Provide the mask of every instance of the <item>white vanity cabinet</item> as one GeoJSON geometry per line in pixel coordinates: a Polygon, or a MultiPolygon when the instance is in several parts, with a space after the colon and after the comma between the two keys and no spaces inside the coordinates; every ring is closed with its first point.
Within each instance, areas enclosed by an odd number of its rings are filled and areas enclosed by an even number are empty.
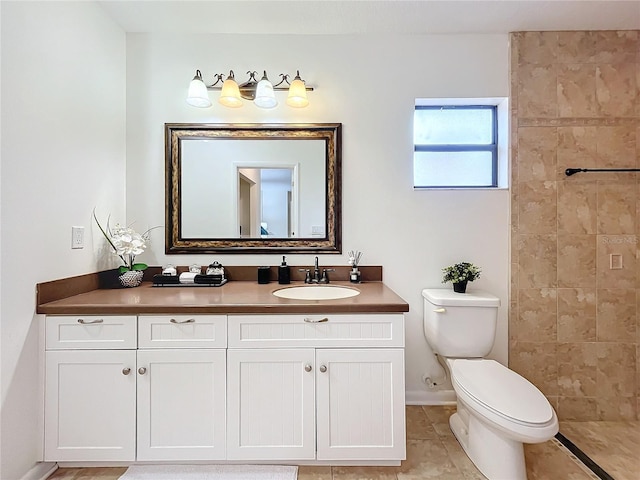
{"type": "Polygon", "coordinates": [[[45,461],[135,461],[136,405],[136,316],[89,316],[67,317],[47,317],[46,332],[45,379],[45,461]]]}
{"type": "Polygon", "coordinates": [[[48,317],[46,321],[45,461],[70,461],[225,460],[226,386],[226,315],[174,316],[142,317],[48,317]],[[60,342],[55,332],[71,332],[75,328],[77,332],[64,334],[68,337],[86,339],[78,342],[60,342]],[[131,350],[109,349],[111,345],[132,345],[131,350]],[[113,339],[116,330],[126,337],[125,342],[113,339]],[[126,328],[113,328],[118,322],[126,324],[126,328]],[[136,345],[147,347],[135,350],[136,345]]]}
{"type": "Polygon", "coordinates": [[[253,463],[278,462],[329,464],[398,464],[405,456],[404,345],[404,315],[379,313],[292,315],[279,313],[252,315],[194,315],[82,316],[60,315],[46,317],[45,420],[45,460],[63,462],[160,462],[221,461],[253,463]]]}
{"type": "Polygon", "coordinates": [[[226,455],[225,442],[226,404],[226,315],[161,315],[161,316],[138,316],[137,389],[137,461],[186,460],[224,460],[226,455]]]}
{"type": "Polygon", "coordinates": [[[403,314],[331,314],[327,315],[229,315],[227,456],[231,460],[249,460],[388,461],[399,461],[405,458],[404,340],[403,314]]]}

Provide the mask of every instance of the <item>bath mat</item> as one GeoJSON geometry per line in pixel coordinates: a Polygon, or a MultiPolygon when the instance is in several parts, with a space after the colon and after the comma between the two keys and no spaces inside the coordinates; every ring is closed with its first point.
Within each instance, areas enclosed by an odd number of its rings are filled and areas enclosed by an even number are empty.
{"type": "Polygon", "coordinates": [[[261,465],[134,465],[129,467],[119,480],[297,480],[298,466],[261,465]]]}

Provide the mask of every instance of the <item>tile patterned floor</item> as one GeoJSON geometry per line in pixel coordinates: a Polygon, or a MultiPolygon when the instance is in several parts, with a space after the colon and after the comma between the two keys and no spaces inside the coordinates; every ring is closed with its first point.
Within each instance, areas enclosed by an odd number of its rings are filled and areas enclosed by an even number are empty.
{"type": "Polygon", "coordinates": [[[561,422],[560,431],[579,448],[610,475],[617,480],[640,480],[640,421],[614,422],[603,421],[593,422],[561,422]]]}
{"type": "MultiPolygon", "coordinates": [[[[299,468],[298,480],[424,480],[429,479],[452,480],[480,480],[484,479],[460,447],[448,426],[448,417],[455,411],[455,407],[408,406],[406,411],[407,419],[407,459],[398,467],[353,467],[303,466],[299,468]]],[[[640,451],[640,433],[637,422],[566,422],[561,425],[562,432],[617,480],[637,480],[640,476],[637,456],[640,451]],[[631,432],[622,441],[617,429],[621,424],[631,432]]],[[[556,439],[541,444],[524,446],[529,480],[593,480],[597,478],[579,462],[556,439]]],[[[57,470],[49,480],[117,480],[127,468],[66,468],[57,470]]]]}

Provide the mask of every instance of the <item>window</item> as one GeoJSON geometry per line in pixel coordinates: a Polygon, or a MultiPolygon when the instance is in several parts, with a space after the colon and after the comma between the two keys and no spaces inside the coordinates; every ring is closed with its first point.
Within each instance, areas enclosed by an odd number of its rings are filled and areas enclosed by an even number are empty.
{"type": "Polygon", "coordinates": [[[502,186],[500,180],[503,180],[500,170],[500,155],[501,149],[498,141],[499,121],[499,106],[495,101],[488,104],[455,104],[447,103],[440,99],[440,104],[417,104],[414,113],[414,188],[487,188],[502,186]]]}

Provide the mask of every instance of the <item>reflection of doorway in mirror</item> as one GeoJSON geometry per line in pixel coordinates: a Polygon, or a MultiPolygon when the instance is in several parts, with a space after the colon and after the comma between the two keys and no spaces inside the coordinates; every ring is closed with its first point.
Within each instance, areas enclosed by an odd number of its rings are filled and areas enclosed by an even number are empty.
{"type": "Polygon", "coordinates": [[[296,238],[298,222],[297,215],[298,210],[297,199],[297,165],[289,166],[239,166],[237,170],[238,200],[237,216],[240,236],[244,238],[296,238]]]}
{"type": "Polygon", "coordinates": [[[257,236],[255,212],[259,210],[258,206],[252,204],[261,197],[255,193],[259,188],[254,180],[239,171],[238,176],[239,186],[238,184],[239,198],[239,236],[242,238],[249,238],[257,236]]]}

